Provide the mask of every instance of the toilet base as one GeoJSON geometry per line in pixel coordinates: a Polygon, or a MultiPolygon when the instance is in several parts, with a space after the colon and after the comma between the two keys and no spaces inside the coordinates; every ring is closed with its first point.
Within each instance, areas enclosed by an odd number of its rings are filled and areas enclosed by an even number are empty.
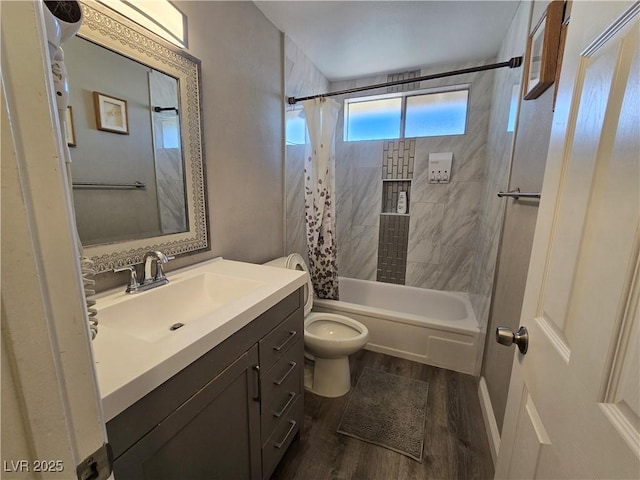
{"type": "Polygon", "coordinates": [[[313,368],[313,382],[309,389],[305,381],[305,389],[319,396],[330,398],[334,398],[342,396],[348,393],[351,387],[349,360],[348,356],[335,359],[323,359],[316,356],[313,368]]]}

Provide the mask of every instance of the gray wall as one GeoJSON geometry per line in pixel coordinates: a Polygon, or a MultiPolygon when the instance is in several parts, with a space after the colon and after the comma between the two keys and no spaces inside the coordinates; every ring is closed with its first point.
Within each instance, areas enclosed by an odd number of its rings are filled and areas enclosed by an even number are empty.
{"type": "Polygon", "coordinates": [[[204,136],[212,252],[204,257],[221,255],[227,258],[252,262],[262,262],[282,253],[284,243],[283,180],[283,56],[282,33],[250,2],[180,2],[179,7],[189,18],[189,52],[202,60],[202,89],[204,136]]]}
{"type": "MultiPolygon", "coordinates": [[[[507,127],[513,86],[520,84],[524,69],[501,69],[496,71],[492,99],[489,133],[487,141],[487,163],[484,180],[484,185],[479,207],[479,228],[474,260],[471,270],[470,298],[482,332],[486,328],[493,285],[496,261],[504,213],[505,201],[496,195],[499,190],[507,190],[512,153],[514,133],[508,131],[507,127]]],[[[504,60],[525,54],[528,19],[530,3],[521,3],[503,43],[497,58],[504,60]]]]}
{"type": "MultiPolygon", "coordinates": [[[[202,61],[202,103],[204,151],[206,163],[207,195],[211,250],[170,261],[169,270],[220,256],[234,260],[261,263],[284,253],[284,214],[283,81],[283,41],[281,32],[250,2],[210,2],[186,1],[177,5],[188,16],[189,52],[202,61]]],[[[126,283],[125,276],[99,275],[98,290],[126,283]]]]}
{"type": "MultiPolygon", "coordinates": [[[[499,326],[506,326],[515,331],[519,328],[520,317],[539,203],[538,201],[519,201],[507,200],[502,237],[495,277],[495,284],[489,317],[488,332],[493,332],[499,326]]],[[[521,191],[540,192],[542,187],[553,116],[553,98],[555,89],[553,85],[536,99],[522,102],[520,107],[509,186],[513,188],[520,187],[521,191]]],[[[514,349],[501,346],[495,342],[493,335],[487,335],[482,370],[482,375],[485,379],[497,425],[501,432],[503,423],[514,353],[514,349]]],[[[535,3],[532,19],[534,27],[537,19],[548,2],[544,1],[535,3]]]]}

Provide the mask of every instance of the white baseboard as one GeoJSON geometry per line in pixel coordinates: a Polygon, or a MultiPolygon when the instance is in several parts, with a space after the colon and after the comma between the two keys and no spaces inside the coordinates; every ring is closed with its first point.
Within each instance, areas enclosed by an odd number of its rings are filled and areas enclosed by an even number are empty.
{"type": "Polygon", "coordinates": [[[478,389],[478,394],[484,422],[489,443],[493,462],[495,467],[500,446],[500,435],[499,431],[493,410],[486,382],[484,377],[480,377],[478,389]]]}

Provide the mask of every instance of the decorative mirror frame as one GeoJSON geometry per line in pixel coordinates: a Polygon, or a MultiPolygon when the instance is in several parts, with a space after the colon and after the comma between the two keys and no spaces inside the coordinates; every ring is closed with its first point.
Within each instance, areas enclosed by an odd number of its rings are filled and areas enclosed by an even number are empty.
{"type": "Polygon", "coordinates": [[[201,131],[200,80],[201,66],[199,60],[112,10],[93,1],[81,2],[84,18],[78,36],[178,79],[179,87],[179,102],[187,209],[187,220],[188,228],[186,232],[85,247],[84,252],[94,261],[97,274],[124,266],[143,262],[145,253],[152,250],[160,250],[168,255],[179,255],[209,248],[204,164],[201,131]]]}

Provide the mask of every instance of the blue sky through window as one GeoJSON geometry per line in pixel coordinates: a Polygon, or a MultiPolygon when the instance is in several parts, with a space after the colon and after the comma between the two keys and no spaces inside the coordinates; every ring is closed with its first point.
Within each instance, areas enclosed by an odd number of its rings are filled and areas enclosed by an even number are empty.
{"type": "Polygon", "coordinates": [[[348,103],[347,122],[347,141],[369,140],[393,138],[398,138],[400,133],[400,126],[402,102],[402,98],[391,98],[369,101],[348,103]]]}
{"type": "Polygon", "coordinates": [[[345,141],[373,140],[433,136],[460,135],[466,132],[467,113],[469,90],[464,88],[457,90],[408,95],[405,102],[402,94],[393,97],[375,98],[370,97],[366,100],[358,99],[345,102],[345,141]],[[404,132],[401,132],[402,116],[404,115],[404,132]]]}
{"type": "Polygon", "coordinates": [[[512,93],[510,103],[509,115],[507,125],[507,132],[514,132],[515,128],[515,122],[518,109],[518,104],[520,89],[520,84],[515,84],[512,88],[512,93]]]}
{"type": "Polygon", "coordinates": [[[405,129],[405,137],[438,136],[464,134],[466,129],[466,122],[468,90],[457,91],[427,95],[412,96],[407,98],[405,129]]]}
{"type": "Polygon", "coordinates": [[[287,145],[303,145],[306,143],[307,133],[306,119],[304,118],[304,114],[302,108],[297,108],[285,112],[285,136],[287,145]]]}

